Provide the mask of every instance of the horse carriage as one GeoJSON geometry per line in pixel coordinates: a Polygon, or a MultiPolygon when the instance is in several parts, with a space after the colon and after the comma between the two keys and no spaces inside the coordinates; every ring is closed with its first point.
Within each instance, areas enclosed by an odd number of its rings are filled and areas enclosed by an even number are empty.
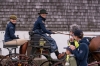
{"type": "MultiPolygon", "coordinates": [[[[32,47],[31,56],[34,56],[34,58],[40,55],[40,56],[42,55],[46,57],[47,60],[45,61],[42,64],[40,64],[40,66],[64,66],[65,63],[66,56],[62,59],[61,60],[56,60],[56,59],[54,59],[51,57],[51,45],[50,45],[50,42],[45,37],[42,36],[33,32],[33,31],[29,32],[29,35],[30,35],[30,45],[32,47]],[[59,63],[59,64],[56,64],[56,63],[59,63]],[[59,63],[60,62],[60,63],[59,63]]],[[[48,36],[50,36],[49,34],[48,36]]]]}
{"type": "Polygon", "coordinates": [[[9,53],[9,54],[5,56],[0,59],[0,66],[64,66],[66,57],[66,55],[63,59],[59,60],[53,59],[50,54],[51,54],[51,47],[49,41],[42,36],[33,32],[34,31],[30,31],[29,34],[30,35],[29,46],[33,48],[32,49],[30,55],[31,56],[23,55],[25,54],[20,54],[16,53],[16,52],[17,45],[5,45],[5,43],[3,40],[3,47],[7,49],[8,49],[9,53]],[[41,55],[45,56],[47,60],[45,61],[40,64],[38,64],[35,60],[35,58],[41,56],[41,55]],[[21,55],[22,58],[23,56],[23,59],[19,59],[21,55]],[[13,49],[15,52],[13,53],[12,54],[13,49]],[[58,63],[60,64],[55,64],[58,63]]]}
{"type": "MultiPolygon", "coordinates": [[[[42,36],[33,32],[32,30],[31,32],[29,32],[30,37],[29,46],[33,47],[32,48],[30,55],[30,56],[25,55],[16,53],[16,49],[17,47],[16,45],[12,45],[8,46],[10,45],[5,45],[5,43],[3,43],[4,48],[7,48],[9,52],[9,54],[5,56],[0,59],[0,66],[65,66],[66,59],[66,55],[63,59],[59,60],[53,59],[50,54],[51,54],[51,47],[48,40],[47,40],[42,36]],[[42,55],[44,56],[48,59],[39,65],[37,63],[35,60],[35,58],[40,56],[42,55]],[[15,53],[12,53],[13,48],[15,51],[15,53]],[[24,57],[22,58],[24,59],[19,59],[20,56],[24,57]]],[[[89,62],[88,66],[95,66],[93,65],[98,64],[98,66],[100,66],[100,36],[98,36],[90,40],[89,51],[90,49],[90,51],[88,59],[88,64],[89,62]]]]}

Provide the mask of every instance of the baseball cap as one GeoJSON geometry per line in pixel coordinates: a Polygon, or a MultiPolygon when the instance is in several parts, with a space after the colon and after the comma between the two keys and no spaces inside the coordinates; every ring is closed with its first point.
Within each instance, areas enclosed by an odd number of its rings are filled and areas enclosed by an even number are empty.
{"type": "Polygon", "coordinates": [[[68,46],[69,47],[64,47],[64,49],[69,50],[72,54],[72,51],[70,47],[68,46]]]}

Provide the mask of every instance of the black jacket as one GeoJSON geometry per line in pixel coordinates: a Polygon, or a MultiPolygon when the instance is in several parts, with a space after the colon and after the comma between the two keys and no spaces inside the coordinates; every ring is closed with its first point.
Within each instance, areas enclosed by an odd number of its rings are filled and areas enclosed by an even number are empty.
{"type": "Polygon", "coordinates": [[[79,42],[82,43],[82,42],[87,44],[89,47],[90,41],[91,38],[89,37],[83,37],[81,41],[79,42]]]}
{"type": "Polygon", "coordinates": [[[15,36],[15,29],[16,27],[14,26],[16,25],[11,22],[10,21],[7,25],[5,32],[4,39],[5,42],[15,39],[17,39],[19,38],[15,36]]]}
{"type": "Polygon", "coordinates": [[[79,47],[76,49],[72,51],[76,58],[77,64],[79,66],[88,66],[87,60],[89,51],[88,44],[88,42],[87,42],[83,39],[79,41],[79,47]]]}
{"type": "Polygon", "coordinates": [[[40,33],[45,33],[52,34],[52,32],[46,29],[45,24],[42,22],[45,22],[46,19],[41,17],[40,15],[34,25],[33,30],[33,31],[38,30],[40,30],[40,33]]]}

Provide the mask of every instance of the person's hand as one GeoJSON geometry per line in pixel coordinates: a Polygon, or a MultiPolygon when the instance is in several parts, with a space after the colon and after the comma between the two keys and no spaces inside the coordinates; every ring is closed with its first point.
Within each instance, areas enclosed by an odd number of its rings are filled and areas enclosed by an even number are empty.
{"type": "Polygon", "coordinates": [[[51,31],[50,29],[49,31],[51,31]]]}
{"type": "Polygon", "coordinates": [[[71,45],[70,44],[70,49],[75,50],[76,49],[75,46],[71,45]]]}
{"type": "Polygon", "coordinates": [[[18,34],[16,38],[19,39],[19,35],[18,34]]]}
{"type": "Polygon", "coordinates": [[[52,34],[54,34],[56,33],[52,31],[52,34]]]}
{"type": "Polygon", "coordinates": [[[68,50],[66,50],[66,54],[69,55],[72,53],[68,50]]]}

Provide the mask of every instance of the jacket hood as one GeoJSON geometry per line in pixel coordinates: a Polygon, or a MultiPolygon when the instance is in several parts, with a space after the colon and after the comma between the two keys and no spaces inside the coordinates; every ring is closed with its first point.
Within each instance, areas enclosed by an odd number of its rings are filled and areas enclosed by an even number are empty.
{"type": "Polygon", "coordinates": [[[79,42],[80,43],[86,43],[89,47],[90,42],[88,37],[86,37],[82,38],[79,42]]]}

